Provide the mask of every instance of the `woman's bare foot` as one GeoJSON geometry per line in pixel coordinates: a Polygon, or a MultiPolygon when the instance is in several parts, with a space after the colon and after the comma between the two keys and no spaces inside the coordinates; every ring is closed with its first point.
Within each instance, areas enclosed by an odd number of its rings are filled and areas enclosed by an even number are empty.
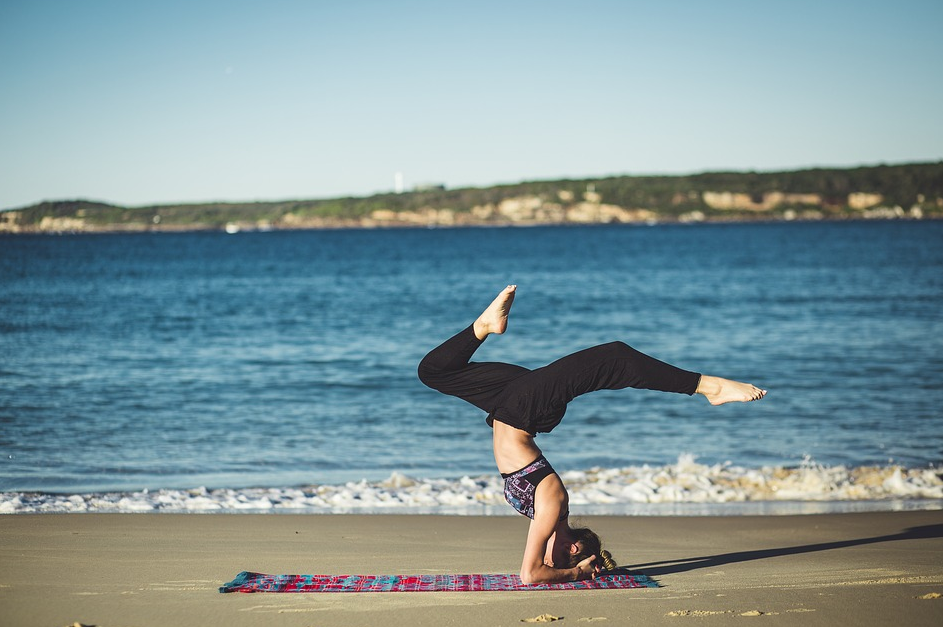
{"type": "Polygon", "coordinates": [[[731,402],[746,402],[759,400],[766,395],[766,391],[749,384],[717,377],[702,375],[696,391],[705,396],[712,405],[720,405],[731,402]]]}
{"type": "Polygon", "coordinates": [[[508,316],[515,295],[516,285],[508,285],[484,311],[474,323],[474,331],[477,338],[483,340],[492,333],[501,334],[505,332],[508,324],[508,316]]]}

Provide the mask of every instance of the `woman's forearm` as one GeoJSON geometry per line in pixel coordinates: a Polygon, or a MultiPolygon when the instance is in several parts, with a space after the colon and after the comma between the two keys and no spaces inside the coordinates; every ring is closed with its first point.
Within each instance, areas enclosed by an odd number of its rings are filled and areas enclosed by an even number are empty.
{"type": "Polygon", "coordinates": [[[560,569],[544,565],[524,571],[523,569],[520,575],[522,582],[526,584],[549,583],[558,583],[575,581],[580,578],[581,571],[577,568],[560,569]]]}

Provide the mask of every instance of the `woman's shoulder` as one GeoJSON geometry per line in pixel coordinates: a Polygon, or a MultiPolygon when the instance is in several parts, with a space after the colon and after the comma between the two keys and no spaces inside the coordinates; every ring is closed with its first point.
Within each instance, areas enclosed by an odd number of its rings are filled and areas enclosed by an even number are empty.
{"type": "Polygon", "coordinates": [[[556,520],[566,517],[568,513],[568,494],[561,478],[556,472],[552,472],[539,482],[535,490],[535,514],[551,516],[556,520]]]}

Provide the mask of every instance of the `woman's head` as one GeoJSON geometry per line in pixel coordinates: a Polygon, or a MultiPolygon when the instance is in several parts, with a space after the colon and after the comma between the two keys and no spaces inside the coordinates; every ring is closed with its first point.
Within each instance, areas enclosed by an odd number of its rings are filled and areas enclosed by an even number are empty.
{"type": "Polygon", "coordinates": [[[566,567],[573,568],[585,559],[595,555],[596,559],[594,563],[604,570],[612,570],[617,566],[609,551],[603,550],[598,535],[588,528],[571,528],[569,531],[572,541],[578,550],[569,552],[569,562],[566,567]]]}

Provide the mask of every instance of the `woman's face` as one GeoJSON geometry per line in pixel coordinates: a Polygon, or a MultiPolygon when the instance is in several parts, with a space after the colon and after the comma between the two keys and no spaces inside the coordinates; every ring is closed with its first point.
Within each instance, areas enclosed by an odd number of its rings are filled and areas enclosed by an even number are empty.
{"type": "Polygon", "coordinates": [[[554,566],[559,568],[564,567],[569,564],[570,556],[579,552],[582,548],[579,542],[573,542],[568,538],[559,536],[561,534],[556,534],[553,540],[553,544],[551,550],[551,557],[554,566]]]}

